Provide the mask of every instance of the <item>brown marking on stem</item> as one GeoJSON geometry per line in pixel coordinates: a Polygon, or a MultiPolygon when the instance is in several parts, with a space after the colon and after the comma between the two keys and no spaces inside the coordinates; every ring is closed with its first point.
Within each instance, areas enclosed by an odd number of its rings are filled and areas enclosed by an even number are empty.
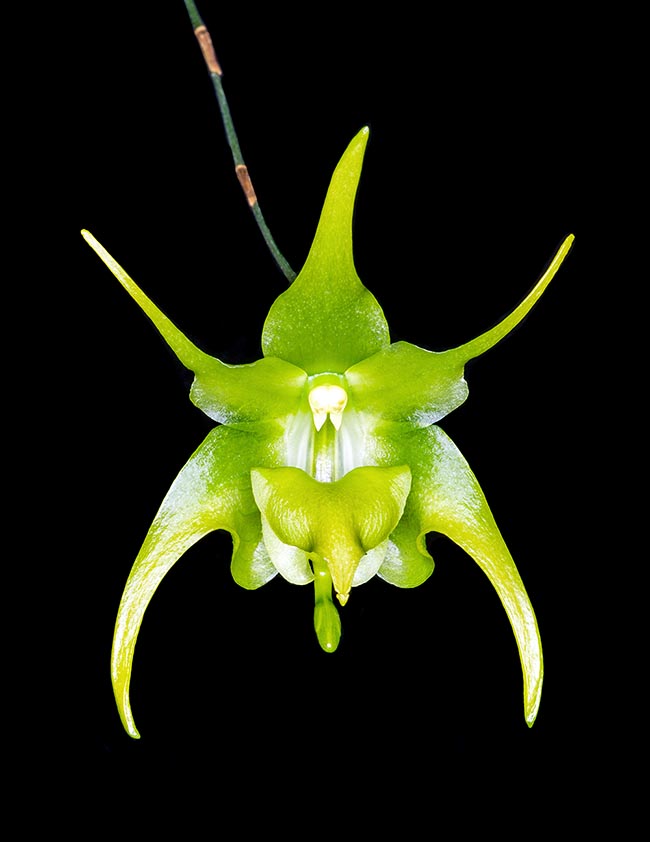
{"type": "Polygon", "coordinates": [[[194,30],[195,35],[199,43],[201,51],[207,66],[210,72],[222,76],[222,70],[218,61],[209,32],[205,26],[201,25],[194,30]]]}
{"type": "Polygon", "coordinates": [[[249,206],[252,207],[257,203],[257,199],[247,168],[245,164],[238,164],[235,168],[238,179],[248,202],[249,206]]]}

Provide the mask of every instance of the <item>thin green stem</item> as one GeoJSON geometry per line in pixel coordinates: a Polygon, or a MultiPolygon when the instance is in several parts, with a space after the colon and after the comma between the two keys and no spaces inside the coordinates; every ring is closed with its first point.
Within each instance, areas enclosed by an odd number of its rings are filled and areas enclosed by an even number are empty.
{"type": "Polygon", "coordinates": [[[341,635],[341,623],[338,611],[332,600],[332,578],[328,566],[323,560],[316,556],[311,558],[314,571],[315,603],[314,610],[314,626],[321,648],[327,652],[335,651],[339,643],[341,635]]]}
{"type": "Polygon", "coordinates": [[[244,161],[222,82],[222,71],[213,46],[210,34],[199,13],[193,0],[184,0],[187,11],[211,79],[217,100],[228,144],[232,153],[236,174],[259,229],[271,253],[280,269],[290,283],[295,279],[296,274],[280,251],[272,236],[259,205],[247,167],[244,161]]]}

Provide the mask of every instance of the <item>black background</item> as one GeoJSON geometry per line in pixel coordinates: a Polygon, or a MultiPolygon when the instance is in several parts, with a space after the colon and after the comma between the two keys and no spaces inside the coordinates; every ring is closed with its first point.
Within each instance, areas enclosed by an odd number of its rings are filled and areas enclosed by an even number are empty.
{"type": "Polygon", "coordinates": [[[291,804],[317,803],[324,823],[354,805],[399,813],[407,823],[433,814],[440,783],[469,798],[497,784],[505,803],[523,793],[550,819],[569,808],[576,821],[613,779],[611,752],[634,743],[627,719],[616,719],[610,702],[629,685],[615,645],[605,537],[613,527],[594,467],[593,421],[607,401],[598,385],[608,378],[594,336],[611,301],[599,277],[612,182],[618,177],[607,132],[627,107],[617,97],[626,64],[602,40],[609,21],[540,7],[525,14],[459,6],[280,7],[204,2],[200,7],[224,70],[224,82],[246,162],[270,228],[288,261],[298,269],[309,248],[331,172],[350,139],[365,124],[371,132],[355,211],[355,256],[359,275],[383,306],[393,336],[436,351],[462,343],[490,327],[520,301],[568,233],[576,235],[574,248],[539,304],[510,338],[468,367],[469,399],[442,423],[476,472],[535,606],[545,651],[546,677],[539,718],[531,730],[524,723],[521,675],[515,643],[499,600],[478,567],[446,538],[430,536],[436,570],[422,587],[406,592],[375,579],[353,593],[342,614],[343,638],[334,656],[320,652],[312,626],[312,591],[276,579],[255,593],[243,591],[229,577],[230,537],[224,532],[206,537],[170,571],[147,610],[135,656],[131,701],[142,739],[134,742],[123,732],[113,700],[108,666],[114,618],[126,577],[150,522],[175,475],[213,425],[187,399],[190,379],[150,324],[78,234],[89,228],[161,308],[202,348],[233,364],[257,360],[263,317],[286,283],[262,242],[235,178],[211,85],[181,1],[167,4],[118,2],[88,4],[50,39],[65,72],[49,129],[66,150],[51,161],[52,226],[60,226],[60,250],[46,285],[54,312],[48,379],[62,432],[56,441],[51,500],[55,597],[37,662],[45,664],[38,704],[51,713],[36,752],[57,764],[65,756],[102,801],[155,785],[171,806],[189,781],[210,793],[206,805],[223,815],[240,796],[276,804],[274,818],[288,820],[291,804]]]}

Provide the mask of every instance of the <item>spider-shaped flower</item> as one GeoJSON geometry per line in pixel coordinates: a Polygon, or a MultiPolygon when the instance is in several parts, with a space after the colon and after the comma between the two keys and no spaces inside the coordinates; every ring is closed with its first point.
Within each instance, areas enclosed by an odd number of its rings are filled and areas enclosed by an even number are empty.
{"type": "Polygon", "coordinates": [[[138,737],[128,701],[133,652],[144,612],[161,579],[190,546],[212,530],[227,529],[233,537],[232,575],[239,585],[254,590],[279,573],[293,584],[315,583],[315,630],[323,650],[336,650],[342,628],[333,595],[344,606],[352,590],[376,575],[398,587],[416,587],[431,575],[434,563],[424,543],[428,532],[442,533],[462,547],[481,567],[498,593],[512,625],[523,667],[525,718],[530,726],[536,718],[542,686],[543,662],[538,627],[528,595],[475,476],[454,444],[436,423],[466,400],[468,390],[463,374],[465,364],[494,346],[522,320],[543,292],[569,250],[573,237],[569,235],[539,282],[509,316],[476,339],[446,352],[431,352],[406,342],[391,343],[382,307],[356,276],[352,248],[352,212],[369,130],[363,129],[350,143],[334,173],[311,250],[300,274],[272,305],[262,333],[263,358],[251,364],[230,366],[201,351],[163,314],[87,231],[86,239],[153,322],[181,362],[195,374],[190,399],[217,424],[177,476],[153,522],[128,578],[118,613],[112,656],[112,678],[122,721],[130,735],[138,737]]]}

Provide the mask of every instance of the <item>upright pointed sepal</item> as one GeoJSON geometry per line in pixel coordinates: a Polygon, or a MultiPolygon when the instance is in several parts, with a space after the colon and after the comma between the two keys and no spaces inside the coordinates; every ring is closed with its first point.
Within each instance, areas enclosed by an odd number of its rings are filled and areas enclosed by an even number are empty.
{"type": "Polygon", "coordinates": [[[375,298],[361,283],[354,266],[352,240],[352,224],[354,203],[368,137],[368,129],[364,128],[352,140],[333,174],[315,237],[304,267],[287,291],[281,294],[271,307],[264,326],[262,341],[264,355],[279,357],[302,368],[309,374],[331,371],[342,373],[350,366],[371,355],[389,343],[388,327],[382,310],[375,298]]]}

